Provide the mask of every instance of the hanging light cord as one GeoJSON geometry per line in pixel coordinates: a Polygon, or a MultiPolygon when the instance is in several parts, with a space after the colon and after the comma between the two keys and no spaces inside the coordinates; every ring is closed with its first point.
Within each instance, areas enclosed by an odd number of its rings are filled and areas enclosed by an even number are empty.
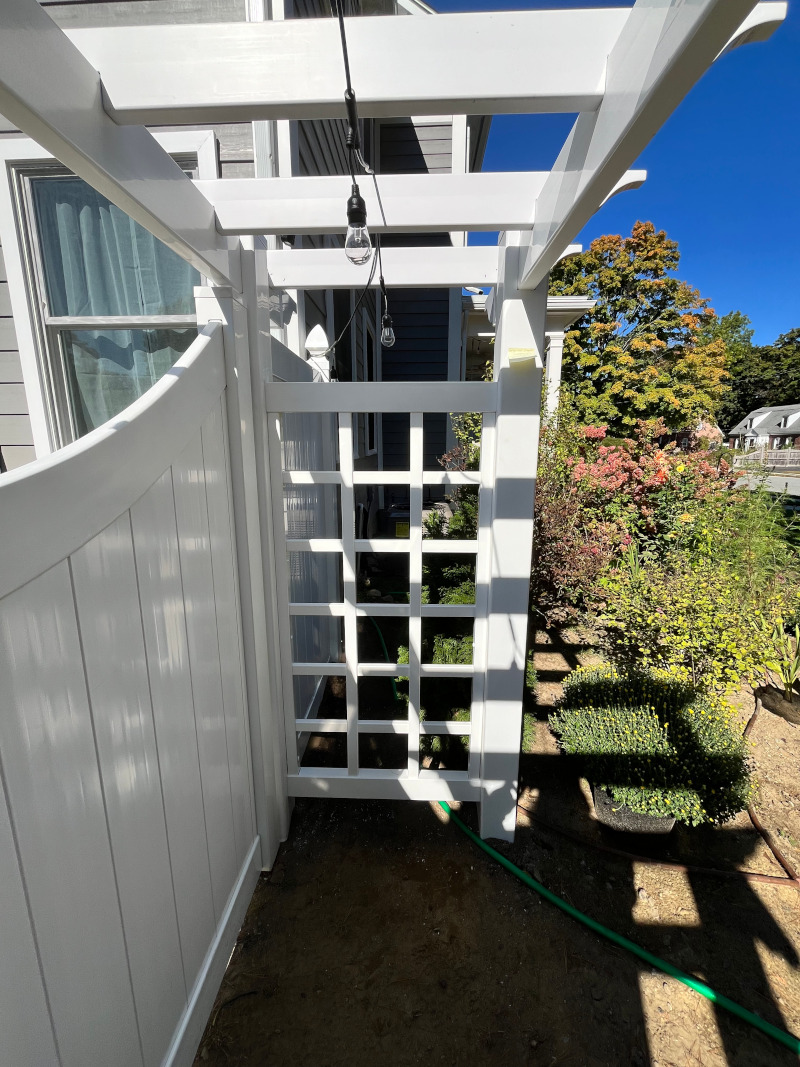
{"type": "MultiPolygon", "coordinates": [[[[339,335],[325,351],[321,355],[322,357],[326,356],[333,351],[346,334],[356,315],[363,301],[366,294],[372,285],[374,278],[379,256],[377,254],[373,259],[371,268],[369,278],[357,301],[350,317],[339,335]]],[[[376,236],[376,243],[379,249],[379,237],[376,236]]]]}
{"type": "MultiPolygon", "coordinates": [[[[338,20],[346,85],[345,98],[348,127],[346,137],[349,169],[353,185],[357,187],[354,163],[358,164],[366,174],[372,178],[376,196],[384,227],[388,226],[375,170],[367,163],[362,154],[356,98],[352,85],[343,8],[343,0],[331,0],[331,7],[334,17],[338,20]]],[[[388,299],[383,272],[380,234],[375,234],[375,253],[369,279],[366,286],[362,291],[348,321],[340,334],[323,355],[330,353],[346,334],[374,279],[376,265],[379,269],[379,285],[382,296],[383,316],[388,315],[388,299]]]]}

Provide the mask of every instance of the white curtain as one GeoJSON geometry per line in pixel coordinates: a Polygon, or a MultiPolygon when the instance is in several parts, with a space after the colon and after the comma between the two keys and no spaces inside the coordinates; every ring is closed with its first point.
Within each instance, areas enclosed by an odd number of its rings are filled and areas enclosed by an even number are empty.
{"type": "MultiPolygon", "coordinates": [[[[56,316],[103,316],[192,314],[193,310],[193,287],[201,281],[197,271],[82,180],[72,177],[32,178],[33,200],[39,234],[49,314],[56,316]]],[[[102,330],[64,331],[62,338],[68,391],[80,433],[86,432],[117,414],[163,375],[197,335],[194,329],[102,330]]]]}

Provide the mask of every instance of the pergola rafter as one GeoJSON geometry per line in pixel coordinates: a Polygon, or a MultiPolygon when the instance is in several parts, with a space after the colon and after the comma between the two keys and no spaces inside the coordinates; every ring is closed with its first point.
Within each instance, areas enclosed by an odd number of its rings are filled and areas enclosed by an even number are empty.
{"type": "MultiPolygon", "coordinates": [[[[361,191],[366,203],[370,232],[406,233],[517,230],[533,226],[531,203],[545,185],[549,172],[482,172],[467,174],[379,175],[380,204],[371,180],[362,181],[361,191]]],[[[218,229],[225,234],[333,234],[343,232],[342,205],[350,194],[350,179],[346,176],[321,177],[228,179],[195,183],[215,208],[218,229]]],[[[630,170],[624,175],[611,195],[640,187],[646,179],[646,170],[630,170]]]]}
{"type": "MultiPolygon", "coordinates": [[[[386,247],[382,249],[383,271],[386,285],[392,288],[451,288],[469,285],[492,288],[498,281],[498,261],[497,248],[493,246],[445,247],[412,247],[386,247]]],[[[355,266],[346,260],[340,248],[269,251],[268,268],[271,288],[283,289],[359,289],[369,284],[377,288],[379,281],[376,273],[370,283],[371,263],[355,266]]],[[[562,255],[570,255],[582,250],[582,245],[569,245],[562,255]]]]}
{"type": "MultiPolygon", "coordinates": [[[[749,0],[669,0],[638,0],[633,8],[441,16],[423,23],[400,16],[351,19],[350,42],[353,55],[381,55],[381,61],[358,68],[361,115],[582,111],[551,173],[531,175],[527,192],[519,175],[456,175],[428,205],[409,179],[388,189],[387,230],[490,229],[530,230],[523,242],[520,288],[535,288],[595,210],[614,192],[640,183],[626,168],[716,55],[747,41],[764,39],[786,15],[786,3],[749,0]]],[[[342,115],[340,58],[332,19],[62,32],[35,0],[6,0],[0,44],[0,112],[217,284],[241,285],[227,233],[332,232],[342,224],[334,220],[333,181],[320,197],[274,187],[274,198],[257,182],[238,183],[239,207],[219,186],[199,191],[138,122],[189,122],[274,117],[325,117],[342,115]]],[[[380,229],[382,217],[373,204],[369,222],[380,229]]]]}
{"type": "MultiPolygon", "coordinates": [[[[348,18],[347,35],[361,117],[532,112],[574,112],[598,108],[603,92],[606,59],[629,16],[625,9],[439,15],[423,20],[401,16],[348,18]]],[[[329,19],[298,19],[283,21],[69,31],[71,39],[101,73],[108,112],[120,123],[197,123],[269,119],[344,118],[342,61],[337,23],[329,19]]]]}
{"type": "Polygon", "coordinates": [[[679,0],[666,4],[658,0],[638,0],[609,58],[604,98],[597,111],[580,114],[536,202],[534,224],[521,270],[520,287],[534,289],[548,273],[558,257],[563,243],[576,235],[683,98],[720,53],[774,29],[786,15],[786,3],[757,3],[753,0],[703,0],[689,5],[679,0]]]}

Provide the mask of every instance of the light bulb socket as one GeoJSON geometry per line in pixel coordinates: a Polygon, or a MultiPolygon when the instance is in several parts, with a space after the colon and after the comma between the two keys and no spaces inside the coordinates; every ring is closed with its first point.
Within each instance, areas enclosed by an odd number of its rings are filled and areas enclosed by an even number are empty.
{"type": "Polygon", "coordinates": [[[356,96],[352,89],[347,89],[344,95],[344,99],[346,107],[348,125],[348,129],[346,135],[346,148],[356,151],[360,150],[361,146],[356,96]]]}
{"type": "Polygon", "coordinates": [[[388,313],[383,315],[382,320],[382,329],[385,330],[392,329],[392,318],[388,313]]]}
{"type": "Polygon", "coordinates": [[[366,203],[361,195],[357,184],[353,183],[351,195],[347,202],[347,218],[349,226],[358,227],[365,227],[367,222],[366,203]]]}

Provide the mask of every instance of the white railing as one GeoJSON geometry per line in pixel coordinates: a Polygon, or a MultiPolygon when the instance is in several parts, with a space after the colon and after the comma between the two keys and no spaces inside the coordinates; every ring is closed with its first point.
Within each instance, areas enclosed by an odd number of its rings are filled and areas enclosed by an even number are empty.
{"type": "Polygon", "coordinates": [[[25,1067],[148,1066],[190,1064],[262,861],[255,829],[226,419],[222,329],[210,324],[166,377],[116,419],[52,456],[0,478],[0,925],[4,931],[0,967],[3,1062],[25,1067]]]}
{"type": "Polygon", "coordinates": [[[762,465],[769,468],[800,468],[800,449],[772,449],[760,448],[744,454],[735,456],[734,461],[734,467],[757,465],[762,465]]]}

